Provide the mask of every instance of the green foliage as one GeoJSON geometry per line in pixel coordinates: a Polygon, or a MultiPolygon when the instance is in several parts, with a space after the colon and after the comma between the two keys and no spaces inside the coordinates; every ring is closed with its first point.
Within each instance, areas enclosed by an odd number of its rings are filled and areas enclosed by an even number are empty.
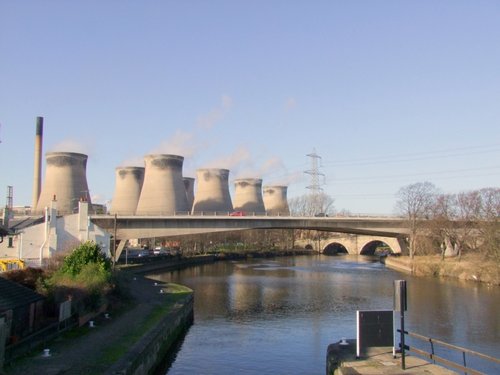
{"type": "Polygon", "coordinates": [[[111,271],[111,262],[102,252],[100,246],[92,242],[88,241],[76,248],[72,253],[65,257],[63,264],[59,272],[73,276],[73,277],[81,273],[84,267],[89,264],[93,264],[97,265],[97,271],[100,273],[105,273],[111,271]]]}
{"type": "Polygon", "coordinates": [[[59,269],[54,272],[50,277],[39,283],[39,290],[44,292],[53,302],[58,303],[70,299],[73,301],[73,308],[79,312],[90,311],[99,308],[106,296],[112,288],[112,282],[111,264],[98,245],[92,242],[86,242],[77,247],[68,255],[64,259],[59,269]]]}

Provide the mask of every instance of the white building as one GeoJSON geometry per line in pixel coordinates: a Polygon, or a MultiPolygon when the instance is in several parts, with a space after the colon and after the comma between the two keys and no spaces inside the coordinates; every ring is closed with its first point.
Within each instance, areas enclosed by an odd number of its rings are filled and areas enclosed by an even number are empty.
{"type": "Polygon", "coordinates": [[[25,261],[28,265],[35,266],[43,265],[46,261],[55,255],[75,248],[86,241],[92,241],[99,245],[106,256],[110,257],[110,241],[111,235],[91,222],[89,216],[89,206],[88,202],[79,202],[79,208],[78,213],[61,216],[57,216],[57,201],[51,201],[51,207],[46,209],[45,216],[45,220],[40,220],[41,222],[21,228],[0,243],[0,258],[17,258],[25,261]]]}

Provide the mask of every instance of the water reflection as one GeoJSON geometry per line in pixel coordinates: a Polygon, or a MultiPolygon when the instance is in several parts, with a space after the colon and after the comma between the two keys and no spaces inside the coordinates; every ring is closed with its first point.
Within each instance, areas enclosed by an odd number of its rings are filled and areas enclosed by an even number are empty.
{"type": "Polygon", "coordinates": [[[408,279],[409,310],[407,314],[407,328],[412,331],[497,356],[496,350],[500,342],[499,320],[500,310],[498,302],[500,295],[499,289],[430,278],[415,278],[388,269],[369,258],[312,256],[304,257],[234,262],[223,262],[154,275],[160,280],[176,282],[187,285],[195,290],[195,322],[188,333],[169,374],[201,373],[206,374],[271,374],[282,373],[305,374],[324,373],[326,347],[342,337],[355,337],[355,310],[392,309],[393,283],[395,279],[408,279]]]}

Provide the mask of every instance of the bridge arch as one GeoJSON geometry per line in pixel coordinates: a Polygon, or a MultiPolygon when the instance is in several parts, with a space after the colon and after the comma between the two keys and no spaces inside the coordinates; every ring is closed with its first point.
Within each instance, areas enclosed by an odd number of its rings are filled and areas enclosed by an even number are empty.
{"type": "Polygon", "coordinates": [[[322,253],[326,255],[348,254],[350,253],[347,246],[340,242],[337,241],[329,243],[323,250],[322,253]]]}
{"type": "Polygon", "coordinates": [[[390,245],[383,241],[379,240],[372,240],[367,242],[362,246],[360,248],[359,254],[362,255],[372,255],[381,254],[394,253],[396,252],[390,245]]]}

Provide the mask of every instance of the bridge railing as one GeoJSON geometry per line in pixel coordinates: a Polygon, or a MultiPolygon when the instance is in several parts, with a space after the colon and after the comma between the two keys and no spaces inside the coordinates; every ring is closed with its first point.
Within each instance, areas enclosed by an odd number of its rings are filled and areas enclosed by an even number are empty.
{"type": "MultiPolygon", "coordinates": [[[[351,214],[347,215],[343,214],[313,216],[293,214],[271,213],[263,212],[235,211],[197,211],[193,212],[187,211],[178,211],[174,213],[168,212],[146,212],[138,215],[134,212],[116,212],[117,216],[179,216],[183,217],[190,216],[197,216],[195,217],[204,216],[211,217],[216,216],[223,217],[227,216],[234,217],[289,217],[304,218],[308,219],[312,218],[321,220],[322,219],[328,220],[329,219],[339,218],[343,219],[368,218],[395,219],[404,219],[398,216],[379,214],[351,214]]],[[[116,213],[96,213],[91,216],[106,216],[113,215],[116,213]]]]}

